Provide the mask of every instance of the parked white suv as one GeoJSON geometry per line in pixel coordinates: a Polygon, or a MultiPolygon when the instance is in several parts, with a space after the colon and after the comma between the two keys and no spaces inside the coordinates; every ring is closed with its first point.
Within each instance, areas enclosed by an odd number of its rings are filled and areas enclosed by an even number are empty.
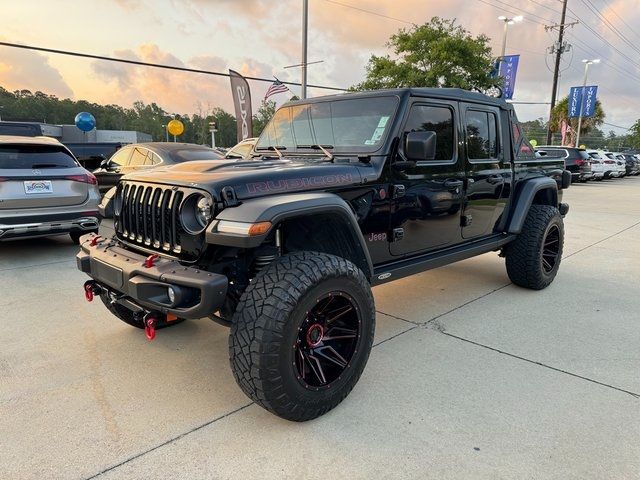
{"type": "Polygon", "coordinates": [[[617,162],[613,153],[607,151],[601,150],[597,150],[597,152],[603,160],[605,168],[605,172],[604,179],[617,178],[619,175],[619,171],[618,167],[617,162]]]}
{"type": "Polygon", "coordinates": [[[56,140],[48,137],[0,136],[0,241],[15,238],[24,238],[62,234],[69,234],[76,244],[81,235],[97,230],[99,221],[98,208],[100,197],[95,176],[80,166],[70,150],[56,140]]]}
{"type": "Polygon", "coordinates": [[[621,178],[625,177],[627,173],[626,170],[626,161],[623,155],[619,152],[610,152],[613,156],[616,162],[616,163],[618,170],[618,177],[621,178]]]}
{"type": "Polygon", "coordinates": [[[601,181],[605,176],[606,171],[605,166],[604,160],[600,154],[595,150],[588,150],[587,153],[589,155],[590,159],[592,174],[594,175],[591,177],[597,181],[601,181]]]}

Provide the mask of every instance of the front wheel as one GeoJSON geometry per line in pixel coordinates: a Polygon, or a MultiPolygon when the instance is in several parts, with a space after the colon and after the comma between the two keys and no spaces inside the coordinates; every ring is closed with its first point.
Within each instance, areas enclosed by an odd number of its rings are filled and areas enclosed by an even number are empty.
{"type": "Polygon", "coordinates": [[[324,414],[339,404],[355,386],[366,364],[373,343],[375,320],[375,306],[369,283],[362,272],[352,263],[340,257],[316,252],[300,252],[286,255],[273,262],[255,278],[242,296],[232,321],[229,344],[230,362],[237,383],[252,400],[278,416],[292,421],[306,421],[324,414]]]}
{"type": "Polygon", "coordinates": [[[564,231],[563,220],[557,208],[549,205],[532,205],[529,211],[522,230],[515,240],[505,246],[506,265],[508,276],[514,284],[527,288],[539,290],[545,288],[554,280],[559,268],[563,251],[564,231]]]}

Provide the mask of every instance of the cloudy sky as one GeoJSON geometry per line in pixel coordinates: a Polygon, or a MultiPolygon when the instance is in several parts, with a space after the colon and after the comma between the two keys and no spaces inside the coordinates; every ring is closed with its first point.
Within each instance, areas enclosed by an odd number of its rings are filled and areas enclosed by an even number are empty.
{"type": "MultiPolygon", "coordinates": [[[[282,68],[300,62],[302,0],[59,0],[50,3],[39,0],[0,0],[0,40],[18,43],[218,71],[231,68],[249,75],[299,81],[299,70],[282,68]]],[[[361,81],[369,55],[385,53],[385,42],[393,32],[438,16],[455,19],[474,34],[483,33],[491,37],[495,54],[499,54],[503,30],[497,15],[524,15],[525,21],[510,28],[506,53],[521,54],[514,102],[549,102],[553,59],[546,52],[557,34],[545,31],[543,24],[559,23],[561,0],[309,0],[309,61],[324,60],[309,67],[309,83],[345,87],[361,81]]],[[[10,90],[24,88],[90,101],[131,105],[134,100],[157,103],[170,112],[189,113],[215,105],[231,110],[229,79],[53,55],[48,55],[0,46],[0,85],[10,90]]],[[[568,22],[579,19],[582,24],[572,27],[567,38],[574,48],[563,60],[560,93],[565,96],[570,86],[582,83],[583,58],[602,58],[603,62],[590,68],[589,83],[598,84],[608,123],[628,128],[640,115],[640,0],[569,0],[568,22]]],[[[519,117],[524,120],[547,116],[547,105],[518,105],[519,117]]],[[[252,81],[253,103],[258,103],[269,84],[252,81]]],[[[310,95],[322,95],[321,89],[311,89],[310,95]]],[[[278,102],[285,101],[286,95],[279,95],[278,102]]],[[[605,130],[622,130],[606,125],[605,130]]]]}

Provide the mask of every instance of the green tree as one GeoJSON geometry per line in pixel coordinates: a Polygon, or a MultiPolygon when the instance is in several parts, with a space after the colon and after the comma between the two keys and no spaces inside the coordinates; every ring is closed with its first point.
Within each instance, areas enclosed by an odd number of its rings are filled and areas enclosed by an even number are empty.
{"type": "Polygon", "coordinates": [[[271,119],[275,113],[276,109],[276,105],[275,101],[268,100],[266,101],[263,100],[258,110],[257,114],[253,116],[253,134],[255,137],[259,136],[266,125],[271,119]]]}
{"type": "Polygon", "coordinates": [[[475,37],[453,20],[433,17],[428,23],[408,29],[402,29],[390,37],[387,47],[393,50],[393,57],[389,55],[381,56],[372,55],[366,67],[366,77],[364,81],[352,87],[353,90],[367,90],[385,88],[412,87],[456,87],[466,89],[486,89],[500,84],[502,79],[490,77],[494,61],[489,43],[489,37],[482,35],[475,37]]]}
{"type": "Polygon", "coordinates": [[[630,145],[635,148],[640,148],[640,119],[638,119],[632,126],[629,131],[628,137],[630,145]]]}
{"type": "MultiPolygon", "coordinates": [[[[563,120],[571,127],[571,131],[569,132],[565,141],[565,145],[575,145],[578,122],[578,118],[568,118],[568,95],[558,102],[553,109],[551,116],[550,124],[552,132],[560,132],[563,120]]],[[[606,116],[604,112],[600,101],[596,99],[595,111],[593,117],[583,117],[581,127],[581,137],[585,137],[593,130],[602,125],[606,116]]],[[[581,144],[587,144],[581,140],[581,144]]]]}

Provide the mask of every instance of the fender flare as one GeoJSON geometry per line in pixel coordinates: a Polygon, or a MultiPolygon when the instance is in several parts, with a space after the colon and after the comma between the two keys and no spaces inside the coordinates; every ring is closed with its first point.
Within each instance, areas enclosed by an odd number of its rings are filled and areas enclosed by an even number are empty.
{"type": "Polygon", "coordinates": [[[528,180],[524,180],[518,183],[515,199],[509,214],[506,231],[511,234],[519,234],[521,231],[530,208],[537,193],[543,190],[551,189],[552,201],[554,206],[558,207],[558,186],[556,181],[549,177],[537,177],[528,180]]]}
{"type": "Polygon", "coordinates": [[[370,280],[373,274],[373,266],[370,254],[354,213],[346,201],[337,195],[325,192],[311,193],[288,194],[269,196],[246,200],[236,207],[228,207],[219,213],[206,231],[206,243],[243,248],[255,248],[261,245],[273,228],[268,232],[262,235],[251,236],[218,232],[216,227],[219,220],[234,222],[249,223],[271,222],[274,227],[285,220],[302,216],[307,216],[320,213],[328,213],[339,216],[348,226],[354,242],[362,258],[357,264],[370,280]]]}

